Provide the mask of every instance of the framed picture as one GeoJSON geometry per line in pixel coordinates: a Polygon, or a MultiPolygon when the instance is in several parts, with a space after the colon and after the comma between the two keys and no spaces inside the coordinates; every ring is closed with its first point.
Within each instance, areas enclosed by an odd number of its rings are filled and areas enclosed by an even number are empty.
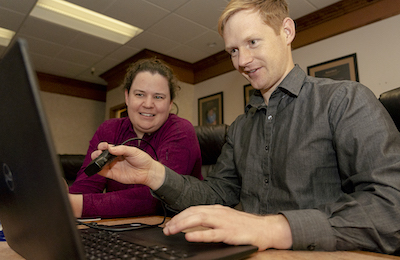
{"type": "Polygon", "coordinates": [[[321,78],[329,78],[337,80],[346,80],[359,81],[356,53],[350,55],[342,57],[332,60],[321,63],[308,67],[308,75],[321,78]]]}
{"type": "Polygon", "coordinates": [[[252,86],[251,84],[246,84],[248,85],[244,85],[244,104],[245,108],[248,103],[255,90],[252,86]]]}
{"type": "Polygon", "coordinates": [[[110,118],[120,118],[128,116],[127,111],[127,107],[125,103],[118,105],[111,108],[110,111],[110,118]]]}
{"type": "Polygon", "coordinates": [[[198,124],[199,126],[204,125],[214,125],[223,124],[223,92],[219,92],[219,93],[204,97],[198,99],[198,124]]]}

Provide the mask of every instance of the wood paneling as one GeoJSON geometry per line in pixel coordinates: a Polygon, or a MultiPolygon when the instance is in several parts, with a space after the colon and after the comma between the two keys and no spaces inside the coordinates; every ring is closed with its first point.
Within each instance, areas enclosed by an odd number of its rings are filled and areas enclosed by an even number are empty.
{"type": "Polygon", "coordinates": [[[40,88],[43,91],[61,94],[90,99],[106,102],[106,86],[101,85],[67,78],[52,75],[38,72],[37,76],[40,88]]]}
{"type": "Polygon", "coordinates": [[[293,49],[299,48],[312,43],[340,34],[390,17],[395,15],[400,14],[400,0],[344,0],[335,4],[303,17],[296,20],[297,30],[295,41],[292,44],[293,49]]]}

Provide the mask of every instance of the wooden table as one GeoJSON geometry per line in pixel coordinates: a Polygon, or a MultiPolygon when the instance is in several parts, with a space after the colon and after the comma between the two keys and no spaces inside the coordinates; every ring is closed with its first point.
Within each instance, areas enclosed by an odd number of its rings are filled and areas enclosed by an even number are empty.
{"type": "MultiPolygon", "coordinates": [[[[340,251],[332,252],[302,251],[280,250],[275,250],[272,249],[255,253],[249,257],[249,259],[272,260],[280,259],[285,260],[293,259],[300,260],[318,259],[329,260],[376,260],[393,259],[400,260],[400,257],[382,254],[360,251],[340,251]]],[[[125,224],[128,223],[137,222],[149,224],[156,224],[161,222],[162,217],[158,216],[153,216],[149,217],[144,217],[102,220],[97,222],[102,224],[111,225],[125,224]]],[[[6,242],[0,242],[0,260],[20,260],[24,259],[10,248],[6,242]]]]}

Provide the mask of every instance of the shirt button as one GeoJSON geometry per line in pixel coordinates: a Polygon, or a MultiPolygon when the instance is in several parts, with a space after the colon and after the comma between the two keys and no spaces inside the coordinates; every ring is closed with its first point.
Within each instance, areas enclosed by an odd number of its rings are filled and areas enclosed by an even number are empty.
{"type": "Polygon", "coordinates": [[[265,179],[264,181],[267,185],[269,183],[269,179],[265,179]]]}
{"type": "Polygon", "coordinates": [[[269,147],[267,146],[265,146],[265,150],[268,151],[269,149],[269,147]]]}
{"type": "Polygon", "coordinates": [[[267,118],[268,120],[272,120],[273,118],[272,114],[271,116],[270,114],[267,118]]]}

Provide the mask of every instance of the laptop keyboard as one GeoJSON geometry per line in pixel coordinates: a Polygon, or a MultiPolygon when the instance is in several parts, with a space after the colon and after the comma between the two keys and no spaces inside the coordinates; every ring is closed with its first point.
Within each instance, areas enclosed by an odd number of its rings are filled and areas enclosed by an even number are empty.
{"type": "Polygon", "coordinates": [[[122,236],[117,232],[112,232],[108,231],[83,229],[81,233],[82,240],[86,254],[86,259],[129,259],[133,260],[140,259],[184,259],[190,256],[187,252],[177,251],[162,245],[158,245],[146,246],[124,240],[122,236]]]}

